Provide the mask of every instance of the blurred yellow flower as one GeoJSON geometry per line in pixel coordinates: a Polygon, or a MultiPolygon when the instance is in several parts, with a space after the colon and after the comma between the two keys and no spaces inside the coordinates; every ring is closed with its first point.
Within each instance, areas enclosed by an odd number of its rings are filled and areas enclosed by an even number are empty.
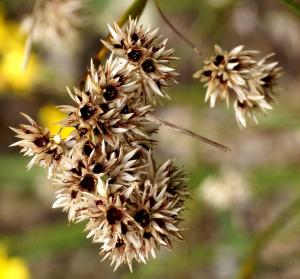
{"type": "Polygon", "coordinates": [[[29,92],[39,71],[39,65],[36,57],[33,54],[31,57],[27,68],[23,71],[21,67],[23,60],[24,51],[25,43],[25,36],[20,33],[19,26],[13,22],[9,22],[5,20],[3,12],[0,9],[0,92],[4,92],[8,89],[12,89],[15,93],[20,94],[25,94],[29,92]]]}
{"type": "Polygon", "coordinates": [[[7,255],[7,252],[4,246],[0,244],[0,278],[3,279],[28,279],[30,278],[28,269],[25,263],[22,259],[14,257],[9,258],[7,255]]]}
{"type": "Polygon", "coordinates": [[[61,138],[66,138],[74,129],[70,127],[64,128],[60,131],[61,125],[57,123],[61,121],[67,116],[62,112],[60,111],[52,105],[49,104],[42,107],[39,111],[38,116],[41,123],[41,124],[49,129],[52,136],[53,135],[57,134],[60,132],[61,138]]]}

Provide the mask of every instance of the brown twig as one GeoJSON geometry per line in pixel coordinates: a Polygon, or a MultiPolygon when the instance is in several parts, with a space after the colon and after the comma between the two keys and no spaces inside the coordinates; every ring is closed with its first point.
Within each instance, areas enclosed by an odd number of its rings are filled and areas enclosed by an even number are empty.
{"type": "Polygon", "coordinates": [[[198,55],[202,55],[201,51],[198,48],[194,43],[180,32],[170,21],[163,12],[159,5],[158,0],[156,0],[154,1],[157,9],[159,13],[162,18],[173,31],[175,33],[184,41],[190,46],[191,46],[198,55]]]}
{"type": "Polygon", "coordinates": [[[147,119],[151,121],[155,122],[162,125],[173,129],[174,130],[186,135],[190,136],[196,139],[211,145],[226,152],[230,152],[232,150],[231,149],[221,144],[202,136],[185,128],[180,127],[174,124],[167,121],[161,119],[157,116],[148,113],[146,116],[147,119]]]}

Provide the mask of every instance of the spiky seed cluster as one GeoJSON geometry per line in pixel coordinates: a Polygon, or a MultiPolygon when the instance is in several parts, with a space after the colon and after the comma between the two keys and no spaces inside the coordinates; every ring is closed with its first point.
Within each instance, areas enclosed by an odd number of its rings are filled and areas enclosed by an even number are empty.
{"type": "Polygon", "coordinates": [[[114,27],[108,26],[111,33],[111,37],[110,42],[102,41],[104,45],[108,48],[115,54],[124,59],[131,67],[136,75],[137,82],[141,85],[139,88],[139,92],[143,97],[144,101],[156,102],[158,97],[162,97],[169,96],[164,92],[163,87],[167,86],[169,81],[175,81],[175,77],[177,74],[174,69],[169,66],[170,61],[178,59],[173,56],[174,50],[172,49],[166,49],[167,39],[163,39],[162,36],[157,35],[158,29],[152,31],[149,25],[146,29],[143,25],[138,25],[137,20],[130,19],[127,29],[124,32],[115,22],[114,27]]]}
{"type": "Polygon", "coordinates": [[[34,40],[47,44],[53,40],[58,41],[64,36],[68,36],[74,32],[76,28],[80,25],[81,21],[80,17],[77,15],[83,6],[83,0],[38,0],[34,10],[32,14],[24,19],[22,23],[22,28],[25,32],[30,34],[34,40]]]}
{"type": "MultiPolygon", "coordinates": [[[[162,246],[170,249],[172,245],[172,237],[183,239],[179,229],[180,215],[184,208],[183,202],[188,195],[184,175],[170,160],[158,167],[156,165],[152,155],[151,146],[156,142],[150,137],[158,128],[157,124],[150,122],[145,116],[153,109],[146,95],[152,94],[164,95],[151,83],[163,84],[174,76],[173,70],[167,66],[173,51],[165,51],[165,41],[161,43],[156,42],[159,38],[155,31],[145,30],[134,20],[130,20],[129,26],[124,34],[116,25],[118,36],[111,29],[114,39],[121,39],[114,43],[112,50],[118,49],[121,58],[110,57],[103,66],[95,66],[92,60],[87,77],[73,91],[69,90],[69,94],[75,105],[59,106],[68,115],[62,122],[62,127],[73,127],[73,132],[65,139],[61,139],[59,135],[51,136],[48,130],[41,127],[29,117],[25,115],[30,125],[22,125],[17,129],[13,129],[21,140],[12,145],[22,147],[21,153],[33,157],[29,165],[37,164],[49,168],[49,177],[57,188],[56,197],[53,207],[60,208],[67,213],[69,222],[87,221],[86,231],[93,241],[101,245],[101,254],[106,258],[110,258],[116,268],[124,262],[132,269],[132,261],[144,262],[162,246]],[[134,50],[141,51],[143,56],[135,61],[129,54],[134,50]],[[122,52],[115,44],[122,44],[122,52]]],[[[113,45],[106,43],[109,47],[113,45]]]]}
{"type": "Polygon", "coordinates": [[[217,101],[225,100],[228,107],[230,95],[234,98],[234,108],[236,117],[238,124],[241,128],[246,127],[246,117],[249,116],[257,123],[254,111],[260,111],[264,113],[272,109],[271,103],[274,99],[274,93],[276,93],[276,84],[277,80],[281,75],[281,69],[276,62],[268,63],[268,59],[273,56],[272,54],[265,57],[258,61],[256,59],[257,51],[244,50],[244,46],[239,46],[228,52],[223,50],[217,44],[215,47],[215,55],[209,59],[205,60],[203,68],[194,74],[194,78],[199,78],[201,82],[204,82],[207,88],[205,101],[210,100],[210,107],[214,107],[217,101]]]}

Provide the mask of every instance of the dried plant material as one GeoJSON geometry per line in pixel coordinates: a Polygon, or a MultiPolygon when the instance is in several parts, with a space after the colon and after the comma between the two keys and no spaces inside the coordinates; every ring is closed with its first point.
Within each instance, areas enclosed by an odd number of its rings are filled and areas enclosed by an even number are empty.
{"type": "Polygon", "coordinates": [[[141,84],[140,94],[142,94],[144,99],[155,103],[159,97],[167,97],[167,94],[164,92],[163,87],[167,86],[169,81],[175,82],[175,77],[177,74],[173,68],[168,63],[179,58],[173,56],[174,50],[166,48],[167,39],[162,39],[162,36],[157,35],[158,29],[154,30],[151,30],[149,25],[146,29],[143,25],[139,25],[136,20],[130,18],[128,28],[124,32],[115,22],[114,27],[108,26],[111,33],[111,37],[110,42],[102,41],[105,46],[110,49],[113,53],[126,60],[126,62],[130,64],[137,76],[137,82],[141,84]]]}
{"type": "Polygon", "coordinates": [[[238,125],[242,128],[246,127],[246,117],[250,116],[257,122],[254,112],[259,111],[265,113],[272,108],[270,103],[274,100],[274,95],[276,92],[276,84],[277,80],[281,75],[281,70],[277,62],[267,63],[267,60],[273,55],[269,55],[258,61],[256,59],[257,51],[245,50],[243,46],[238,46],[229,52],[225,51],[217,45],[215,47],[215,55],[209,59],[205,60],[203,68],[194,74],[194,77],[205,83],[207,88],[205,101],[210,100],[210,107],[213,108],[217,102],[225,100],[229,107],[230,95],[234,102],[234,109],[238,125]]]}
{"type": "Polygon", "coordinates": [[[42,43],[46,46],[49,46],[49,42],[54,43],[60,42],[64,38],[73,36],[76,32],[76,30],[82,23],[82,17],[80,17],[79,12],[83,7],[84,0],[36,0],[36,2],[32,14],[24,18],[21,28],[28,36],[25,48],[24,60],[21,68],[25,69],[27,65],[33,41],[42,43]]]}

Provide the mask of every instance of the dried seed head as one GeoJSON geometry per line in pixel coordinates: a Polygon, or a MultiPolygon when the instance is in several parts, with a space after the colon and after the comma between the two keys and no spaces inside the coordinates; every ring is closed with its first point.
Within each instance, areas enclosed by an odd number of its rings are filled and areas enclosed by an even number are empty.
{"type": "Polygon", "coordinates": [[[238,46],[229,52],[222,50],[217,44],[215,47],[215,55],[209,59],[204,61],[204,65],[202,69],[194,74],[194,77],[205,83],[207,89],[205,101],[210,100],[210,106],[214,107],[217,101],[224,99],[229,107],[229,97],[231,94],[234,99],[234,108],[238,124],[241,128],[246,127],[246,115],[250,116],[256,122],[258,122],[254,114],[255,111],[260,111],[264,113],[268,110],[272,109],[270,102],[274,100],[275,89],[277,80],[281,74],[281,68],[277,66],[277,62],[266,64],[267,60],[273,55],[269,55],[258,61],[255,59],[256,51],[249,51],[243,50],[244,46],[238,46]]]}
{"type": "Polygon", "coordinates": [[[80,17],[80,10],[82,9],[84,1],[78,0],[38,0],[32,14],[24,19],[22,23],[22,29],[31,36],[35,40],[43,43],[48,46],[49,42],[55,42],[59,41],[66,36],[74,35],[76,30],[82,23],[82,17],[80,17]]]}
{"type": "Polygon", "coordinates": [[[171,61],[178,58],[172,56],[175,50],[171,49],[167,50],[166,47],[167,40],[163,40],[157,33],[158,29],[151,31],[149,27],[145,28],[137,23],[137,21],[130,18],[129,21],[129,25],[124,32],[115,22],[114,27],[109,26],[110,31],[112,36],[109,42],[102,41],[105,46],[118,56],[122,58],[130,64],[132,70],[136,75],[137,81],[141,86],[139,93],[145,101],[156,102],[158,96],[163,97],[168,96],[162,90],[162,86],[166,86],[168,81],[175,81],[174,79],[177,74],[169,65],[171,61]]]}

